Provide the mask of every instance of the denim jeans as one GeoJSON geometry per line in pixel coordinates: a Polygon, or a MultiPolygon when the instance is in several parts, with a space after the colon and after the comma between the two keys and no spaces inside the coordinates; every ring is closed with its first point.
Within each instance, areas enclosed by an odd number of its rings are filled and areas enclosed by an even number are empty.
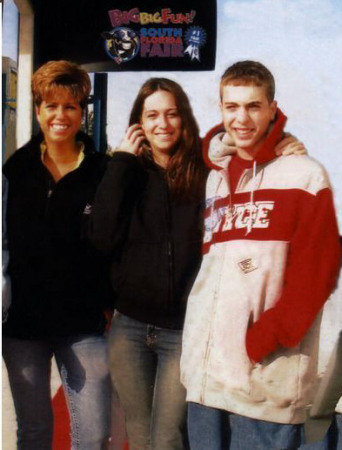
{"type": "Polygon", "coordinates": [[[59,338],[47,340],[26,340],[3,337],[3,355],[6,365],[17,417],[18,427],[17,436],[18,450],[51,450],[52,442],[52,418],[50,385],[51,365],[51,357],[55,356],[65,394],[70,416],[72,440],[72,450],[101,450],[106,448],[105,443],[109,437],[110,423],[110,396],[111,390],[108,366],[108,351],[107,340],[104,336],[92,335],[85,335],[72,338],[59,338]]]}
{"type": "Polygon", "coordinates": [[[248,418],[217,409],[208,407],[194,403],[189,403],[188,408],[188,423],[190,446],[191,450],[282,450],[296,450],[304,441],[304,429],[303,425],[295,425],[281,424],[248,418]]]}
{"type": "Polygon", "coordinates": [[[113,383],[117,391],[125,413],[130,450],[182,450],[187,448],[185,390],[180,381],[180,362],[182,331],[178,330],[163,329],[134,320],[115,311],[110,333],[110,370],[113,383]]]}

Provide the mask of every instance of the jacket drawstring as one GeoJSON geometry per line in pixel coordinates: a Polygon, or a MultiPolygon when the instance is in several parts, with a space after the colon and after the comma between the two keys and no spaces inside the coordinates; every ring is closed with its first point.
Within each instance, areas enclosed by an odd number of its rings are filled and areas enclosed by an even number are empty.
{"type": "Polygon", "coordinates": [[[254,221],[253,216],[254,196],[254,192],[256,188],[256,162],[254,159],[253,164],[253,174],[252,185],[250,194],[249,211],[249,216],[247,225],[247,229],[245,235],[248,235],[252,230],[253,225],[254,221]]]}

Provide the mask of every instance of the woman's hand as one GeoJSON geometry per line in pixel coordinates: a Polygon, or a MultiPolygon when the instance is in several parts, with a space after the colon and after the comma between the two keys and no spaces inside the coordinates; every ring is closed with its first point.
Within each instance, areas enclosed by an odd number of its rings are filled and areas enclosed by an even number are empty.
{"type": "Polygon", "coordinates": [[[277,156],[284,155],[284,156],[293,154],[298,155],[305,155],[308,153],[307,150],[302,142],[300,141],[294,136],[289,133],[285,133],[283,139],[277,144],[275,148],[275,152],[277,156]]]}
{"type": "Polygon", "coordinates": [[[140,147],[145,138],[145,135],[142,129],[140,124],[132,124],[127,130],[125,136],[117,150],[120,151],[124,151],[133,154],[137,154],[140,147]]]}

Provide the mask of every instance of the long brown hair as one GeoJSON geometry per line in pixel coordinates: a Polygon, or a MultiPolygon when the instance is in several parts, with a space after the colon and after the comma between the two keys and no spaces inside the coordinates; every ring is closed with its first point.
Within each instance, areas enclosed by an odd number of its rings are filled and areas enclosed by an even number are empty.
{"type": "MultiPolygon", "coordinates": [[[[132,108],[129,120],[129,125],[141,122],[142,115],[145,99],[157,91],[162,90],[169,92],[174,96],[179,114],[182,122],[182,136],[178,145],[172,154],[166,169],[166,178],[173,197],[185,199],[197,198],[203,195],[203,188],[205,179],[207,172],[201,156],[201,141],[199,135],[199,129],[188,98],[180,85],[172,80],[165,78],[149,78],[141,87],[132,108]]],[[[146,144],[142,148],[142,152],[151,154],[151,148],[146,140],[146,144]]]]}

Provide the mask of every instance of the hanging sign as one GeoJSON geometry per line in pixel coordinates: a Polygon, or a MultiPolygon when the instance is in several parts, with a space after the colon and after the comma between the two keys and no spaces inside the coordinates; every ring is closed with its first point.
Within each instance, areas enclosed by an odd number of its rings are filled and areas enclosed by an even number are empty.
{"type": "Polygon", "coordinates": [[[37,54],[38,64],[51,59],[71,59],[81,64],[93,65],[95,71],[156,70],[211,70],[215,68],[216,41],[216,1],[200,2],[192,0],[177,1],[171,0],[166,2],[133,0],[87,0],[86,4],[82,0],[51,2],[44,2],[40,0],[32,0],[37,11],[36,18],[36,33],[39,37],[36,41],[38,49],[37,54]],[[51,42],[52,37],[57,34],[58,38],[51,42]],[[60,4],[64,2],[66,7],[60,4]]]}

